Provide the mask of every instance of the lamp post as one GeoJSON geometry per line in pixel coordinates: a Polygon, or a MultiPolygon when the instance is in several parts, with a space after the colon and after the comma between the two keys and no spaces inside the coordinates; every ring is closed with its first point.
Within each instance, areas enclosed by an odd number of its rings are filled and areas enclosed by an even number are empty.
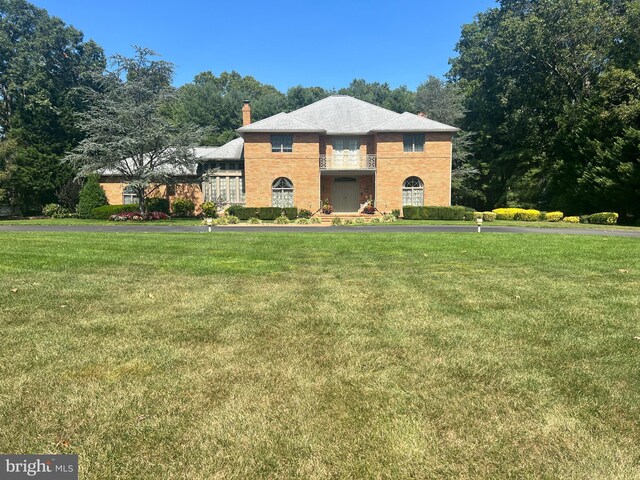
{"type": "Polygon", "coordinates": [[[477,229],[478,233],[481,233],[481,228],[483,221],[483,219],[481,218],[477,218],[476,220],[478,231],[477,229]]]}

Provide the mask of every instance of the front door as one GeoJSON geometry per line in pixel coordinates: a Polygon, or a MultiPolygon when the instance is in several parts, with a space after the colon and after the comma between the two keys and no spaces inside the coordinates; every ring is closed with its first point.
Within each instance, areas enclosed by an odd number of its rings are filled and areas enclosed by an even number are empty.
{"type": "Polygon", "coordinates": [[[356,212],[359,210],[358,191],[357,179],[350,177],[335,178],[334,180],[332,188],[332,198],[333,208],[335,212],[356,212]]]}

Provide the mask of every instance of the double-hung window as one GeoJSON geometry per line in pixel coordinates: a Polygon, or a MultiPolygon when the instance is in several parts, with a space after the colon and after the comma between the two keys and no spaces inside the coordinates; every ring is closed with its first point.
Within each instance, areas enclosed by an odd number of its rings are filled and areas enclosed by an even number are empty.
{"type": "Polygon", "coordinates": [[[404,134],[403,139],[403,152],[424,152],[425,135],[423,134],[404,134]]]}
{"type": "Polygon", "coordinates": [[[285,153],[292,152],[293,148],[293,135],[288,134],[286,135],[271,135],[271,144],[272,152],[283,152],[285,153]]]}

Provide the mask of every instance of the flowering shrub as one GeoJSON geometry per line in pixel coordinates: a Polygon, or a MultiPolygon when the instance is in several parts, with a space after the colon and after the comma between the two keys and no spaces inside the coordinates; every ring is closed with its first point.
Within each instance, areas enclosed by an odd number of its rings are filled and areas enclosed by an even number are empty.
{"type": "Polygon", "coordinates": [[[162,212],[150,212],[146,213],[134,212],[122,212],[111,215],[109,219],[111,221],[147,221],[162,220],[166,220],[171,218],[170,216],[162,212]]]}
{"type": "Polygon", "coordinates": [[[547,212],[545,216],[545,220],[551,222],[558,222],[562,220],[564,215],[563,216],[563,212],[558,211],[554,211],[552,212],[547,212]]]}
{"type": "Polygon", "coordinates": [[[580,217],[576,216],[567,216],[569,217],[565,217],[561,220],[564,222],[571,223],[576,223],[574,224],[580,223],[580,217]]]}
{"type": "Polygon", "coordinates": [[[366,214],[374,214],[375,210],[374,203],[372,195],[369,195],[366,200],[366,202],[363,208],[362,212],[366,214]]]}

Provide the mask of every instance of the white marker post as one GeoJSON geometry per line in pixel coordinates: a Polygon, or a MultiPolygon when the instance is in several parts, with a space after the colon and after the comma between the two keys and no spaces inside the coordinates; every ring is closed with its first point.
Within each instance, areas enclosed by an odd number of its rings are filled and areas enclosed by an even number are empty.
{"type": "Polygon", "coordinates": [[[481,228],[483,221],[483,219],[481,218],[477,218],[476,221],[477,223],[478,233],[481,233],[481,228]]]}
{"type": "Polygon", "coordinates": [[[208,232],[211,233],[212,231],[212,227],[213,219],[211,218],[206,218],[206,223],[208,227],[208,232]]]}

